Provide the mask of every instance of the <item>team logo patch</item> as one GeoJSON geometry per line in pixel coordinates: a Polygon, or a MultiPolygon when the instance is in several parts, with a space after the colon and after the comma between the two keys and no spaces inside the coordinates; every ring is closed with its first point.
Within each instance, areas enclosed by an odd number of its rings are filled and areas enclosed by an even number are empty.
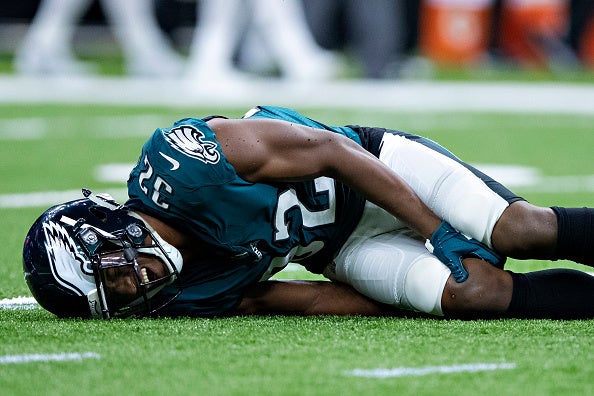
{"type": "Polygon", "coordinates": [[[214,142],[204,141],[205,135],[199,130],[193,126],[189,125],[182,125],[163,133],[166,140],[173,148],[190,157],[201,161],[208,164],[215,164],[219,162],[220,158],[220,154],[217,150],[217,146],[214,142]]]}
{"type": "Polygon", "coordinates": [[[78,295],[85,295],[91,290],[95,288],[95,283],[90,261],[82,254],[64,227],[57,223],[50,221],[43,224],[43,228],[45,236],[45,246],[52,273],[57,280],[62,286],[71,290],[78,295]]]}

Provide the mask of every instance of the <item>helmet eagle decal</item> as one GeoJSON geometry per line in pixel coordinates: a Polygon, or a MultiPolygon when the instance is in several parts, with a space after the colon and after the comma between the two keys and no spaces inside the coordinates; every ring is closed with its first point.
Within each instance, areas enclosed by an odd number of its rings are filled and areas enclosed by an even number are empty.
{"type": "Polygon", "coordinates": [[[50,268],[52,273],[59,284],[79,295],[86,296],[88,292],[95,288],[95,282],[90,260],[87,259],[77,247],[74,241],[63,226],[52,221],[43,224],[43,229],[45,236],[44,246],[47,252],[50,268]]]}

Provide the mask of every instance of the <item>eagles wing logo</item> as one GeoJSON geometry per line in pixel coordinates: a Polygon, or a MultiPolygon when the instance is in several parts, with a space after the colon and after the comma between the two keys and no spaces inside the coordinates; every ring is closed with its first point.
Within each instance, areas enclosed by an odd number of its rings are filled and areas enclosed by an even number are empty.
{"type": "Polygon", "coordinates": [[[165,138],[172,147],[184,154],[208,164],[215,164],[219,162],[220,154],[217,150],[217,145],[213,142],[201,140],[206,136],[203,133],[193,126],[189,125],[182,125],[163,133],[165,138]]]}
{"type": "Polygon", "coordinates": [[[79,295],[85,295],[91,290],[96,288],[90,261],[79,251],[76,245],[64,227],[59,224],[50,221],[42,225],[45,236],[45,246],[52,273],[59,283],[79,295]]]}

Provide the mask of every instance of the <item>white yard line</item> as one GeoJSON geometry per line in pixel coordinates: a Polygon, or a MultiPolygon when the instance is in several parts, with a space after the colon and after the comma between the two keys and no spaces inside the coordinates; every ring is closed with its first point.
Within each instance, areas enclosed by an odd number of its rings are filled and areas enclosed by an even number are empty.
{"type": "Polygon", "coordinates": [[[0,356],[0,364],[18,364],[34,362],[46,362],[55,361],[59,362],[68,361],[81,361],[87,359],[98,359],[102,356],[93,352],[85,352],[83,353],[68,353],[46,354],[32,354],[10,355],[0,356]]]}
{"type": "Polygon", "coordinates": [[[0,141],[8,141],[21,140],[30,141],[50,138],[81,137],[85,138],[90,136],[105,137],[112,139],[127,139],[131,137],[149,137],[156,127],[170,124],[172,120],[164,116],[149,114],[126,115],[126,116],[112,114],[104,116],[92,116],[84,117],[84,131],[80,131],[80,119],[76,118],[61,117],[0,118],[0,141]]]}
{"type": "MultiPolygon", "coordinates": [[[[23,208],[34,207],[47,208],[56,204],[82,198],[83,196],[80,189],[75,190],[57,191],[47,191],[27,193],[4,194],[0,194],[0,208],[23,208]]],[[[127,188],[109,189],[93,192],[102,193],[108,193],[118,201],[123,203],[127,198],[127,188]]],[[[122,183],[126,180],[122,178],[122,183]]]]}
{"type": "Polygon", "coordinates": [[[19,296],[21,297],[8,298],[0,299],[0,309],[19,310],[25,310],[38,308],[40,307],[37,303],[35,299],[32,297],[19,296]]]}
{"type": "Polygon", "coordinates": [[[475,363],[473,364],[467,364],[447,366],[402,367],[392,368],[360,369],[356,369],[344,372],[344,376],[349,376],[369,378],[389,378],[411,376],[421,376],[433,374],[449,374],[469,372],[504,370],[509,370],[517,368],[515,363],[475,363]]]}

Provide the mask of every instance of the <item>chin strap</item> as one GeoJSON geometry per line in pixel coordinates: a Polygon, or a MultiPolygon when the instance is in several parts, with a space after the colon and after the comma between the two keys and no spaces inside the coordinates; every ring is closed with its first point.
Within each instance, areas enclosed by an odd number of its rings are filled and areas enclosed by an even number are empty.
{"type": "Polygon", "coordinates": [[[141,216],[131,210],[128,215],[142,221],[145,226],[150,232],[157,243],[163,251],[157,248],[139,248],[138,251],[142,253],[146,253],[154,255],[160,258],[167,266],[171,272],[177,271],[177,273],[181,272],[183,265],[183,259],[179,250],[174,246],[165,241],[156,230],[153,229],[141,216]]]}

